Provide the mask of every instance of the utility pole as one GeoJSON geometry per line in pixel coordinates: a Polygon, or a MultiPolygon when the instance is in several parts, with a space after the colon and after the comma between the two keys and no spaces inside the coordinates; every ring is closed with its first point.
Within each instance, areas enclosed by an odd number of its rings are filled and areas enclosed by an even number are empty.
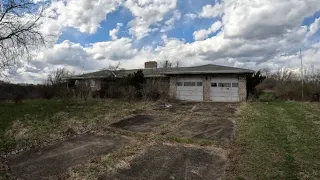
{"type": "Polygon", "coordinates": [[[301,78],[302,90],[301,88],[302,92],[302,101],[304,97],[304,78],[303,67],[303,63],[301,49],[300,47],[300,52],[301,66],[301,78]]]}

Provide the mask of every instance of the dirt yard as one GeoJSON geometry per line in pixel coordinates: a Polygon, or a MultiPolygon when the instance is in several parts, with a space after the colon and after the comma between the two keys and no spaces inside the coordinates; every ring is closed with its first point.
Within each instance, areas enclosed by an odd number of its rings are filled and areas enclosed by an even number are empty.
{"type": "Polygon", "coordinates": [[[77,131],[70,133],[75,135],[47,145],[40,144],[18,153],[9,153],[5,159],[8,168],[6,179],[36,179],[117,179],[121,180],[134,179],[204,179],[225,179],[225,174],[228,162],[228,151],[227,147],[234,134],[234,114],[239,104],[215,103],[171,103],[172,107],[167,108],[161,103],[150,104],[138,111],[128,109],[118,117],[115,113],[107,118],[95,124],[94,129],[80,133],[77,131]]]}

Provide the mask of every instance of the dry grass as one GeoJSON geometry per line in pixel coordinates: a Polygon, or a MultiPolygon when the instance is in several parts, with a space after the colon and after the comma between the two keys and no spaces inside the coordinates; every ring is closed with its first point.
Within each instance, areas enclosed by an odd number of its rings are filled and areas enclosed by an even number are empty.
{"type": "Polygon", "coordinates": [[[33,145],[37,145],[61,139],[67,136],[66,132],[71,128],[76,134],[81,134],[87,132],[103,132],[110,122],[116,121],[124,117],[134,113],[147,111],[151,106],[149,102],[130,102],[130,103],[117,100],[93,100],[85,102],[79,102],[75,104],[67,106],[58,100],[39,100],[35,101],[27,101],[22,104],[4,103],[0,105],[1,113],[0,118],[1,126],[1,141],[0,143],[2,151],[9,151],[15,149],[19,149],[33,145]]]}

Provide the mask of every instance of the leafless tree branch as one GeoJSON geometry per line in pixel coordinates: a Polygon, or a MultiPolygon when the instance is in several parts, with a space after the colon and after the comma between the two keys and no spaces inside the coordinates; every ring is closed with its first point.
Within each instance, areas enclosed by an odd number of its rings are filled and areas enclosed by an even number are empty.
{"type": "Polygon", "coordinates": [[[6,69],[12,68],[15,65],[20,61],[26,60],[30,59],[31,55],[31,51],[46,45],[45,44],[45,39],[43,35],[40,30],[40,26],[41,24],[40,20],[43,16],[44,8],[40,7],[31,0],[4,0],[1,5],[0,12],[0,78],[6,69]]]}

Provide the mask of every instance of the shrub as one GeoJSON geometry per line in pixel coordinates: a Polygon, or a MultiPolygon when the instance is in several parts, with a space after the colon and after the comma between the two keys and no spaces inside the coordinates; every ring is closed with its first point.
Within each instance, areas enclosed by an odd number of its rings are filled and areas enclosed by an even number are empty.
{"type": "Polygon", "coordinates": [[[264,92],[259,96],[259,100],[265,102],[272,101],[276,99],[276,95],[275,92],[264,92]]]}
{"type": "Polygon", "coordinates": [[[22,101],[24,97],[22,93],[15,93],[13,98],[15,99],[13,99],[15,103],[22,103],[22,101]]]}
{"type": "Polygon", "coordinates": [[[124,87],[120,90],[124,90],[123,91],[122,95],[123,94],[122,98],[124,98],[126,100],[130,101],[134,100],[138,100],[139,98],[138,93],[136,87],[132,86],[126,86],[128,87],[124,87]]]}
{"type": "Polygon", "coordinates": [[[156,79],[158,80],[152,80],[148,81],[143,85],[142,89],[142,93],[143,99],[148,100],[157,101],[155,100],[162,99],[168,99],[168,88],[165,81],[161,79],[156,79]]]}
{"type": "Polygon", "coordinates": [[[266,78],[266,77],[262,75],[260,71],[255,72],[254,74],[250,74],[246,76],[247,84],[247,95],[249,98],[249,94],[254,95],[252,96],[258,97],[257,91],[256,87],[263,82],[266,78]]]}
{"type": "Polygon", "coordinates": [[[301,77],[299,73],[295,73],[286,69],[282,69],[269,75],[261,84],[257,86],[257,90],[261,91],[270,90],[276,93],[275,94],[277,99],[288,100],[300,100],[317,101],[317,96],[320,92],[320,71],[311,73],[305,73],[304,80],[304,85],[303,89],[304,93],[304,97],[302,100],[302,88],[301,77]]]}

